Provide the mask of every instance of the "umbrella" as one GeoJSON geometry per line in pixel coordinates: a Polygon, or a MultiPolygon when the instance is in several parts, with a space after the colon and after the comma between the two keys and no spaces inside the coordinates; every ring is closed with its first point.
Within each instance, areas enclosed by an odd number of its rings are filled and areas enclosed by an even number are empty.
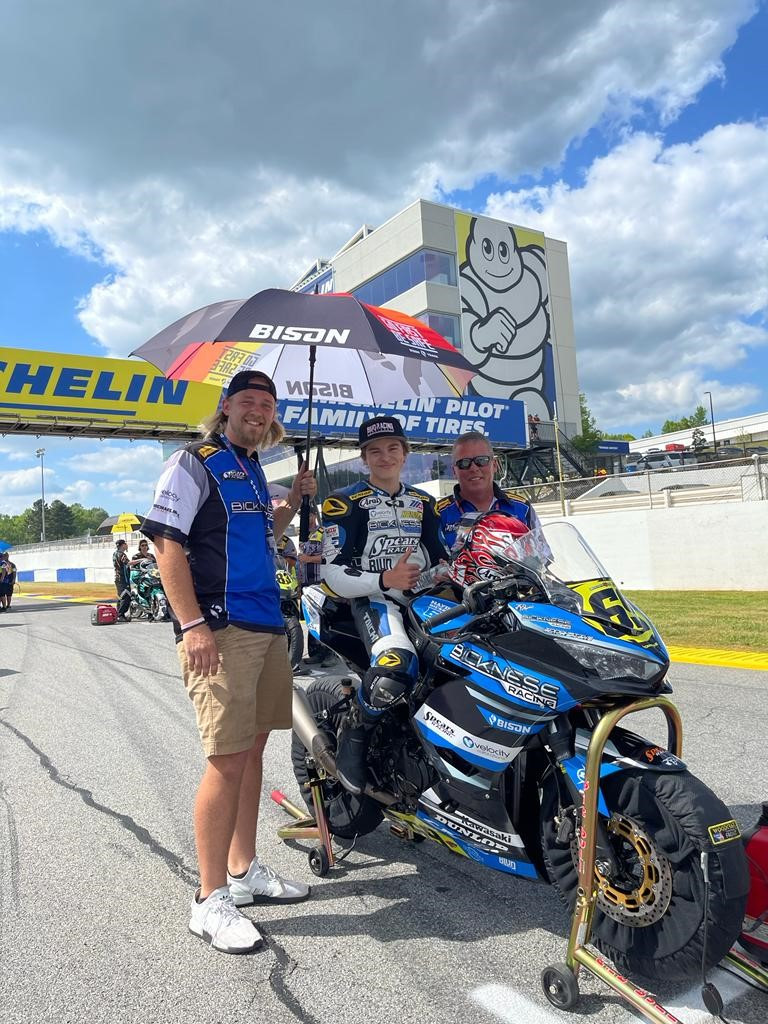
{"type": "MultiPolygon", "coordinates": [[[[252,369],[267,373],[274,381],[279,395],[306,395],[308,403],[306,458],[310,454],[312,403],[317,396],[373,406],[413,396],[460,396],[476,371],[454,346],[423,322],[397,311],[368,305],[347,294],[314,295],[269,288],[245,300],[220,302],[201,308],[162,330],[132,353],[155,365],[168,377],[226,386],[237,371],[252,369]]],[[[308,504],[302,508],[302,534],[308,504]]]]}
{"type": "Polygon", "coordinates": [[[142,520],[134,514],[124,513],[119,515],[111,527],[111,534],[133,532],[140,524],[142,520]]]}

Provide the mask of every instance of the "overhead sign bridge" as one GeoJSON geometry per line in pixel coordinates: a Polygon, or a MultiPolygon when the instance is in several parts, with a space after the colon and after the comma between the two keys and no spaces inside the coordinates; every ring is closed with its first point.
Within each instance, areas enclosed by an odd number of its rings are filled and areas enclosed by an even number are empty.
{"type": "MultiPolygon", "coordinates": [[[[198,424],[215,410],[221,392],[214,385],[167,379],[144,361],[0,348],[0,434],[75,436],[101,438],[151,439],[184,442],[199,437],[198,424]]],[[[481,398],[412,398],[381,406],[362,406],[316,399],[312,409],[313,437],[327,445],[356,448],[358,427],[364,419],[387,412],[399,416],[414,448],[436,451],[449,448],[459,434],[474,429],[486,434],[498,450],[524,449],[527,445],[524,406],[522,402],[481,398]]],[[[300,394],[279,401],[279,414],[286,431],[286,444],[302,445],[306,439],[307,394],[300,394]]]]}

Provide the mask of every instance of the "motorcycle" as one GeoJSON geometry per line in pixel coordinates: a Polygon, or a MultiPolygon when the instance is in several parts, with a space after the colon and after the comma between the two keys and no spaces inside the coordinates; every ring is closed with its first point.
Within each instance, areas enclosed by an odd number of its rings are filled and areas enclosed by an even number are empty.
{"type": "Polygon", "coordinates": [[[276,572],[276,577],[280,592],[280,604],[286,630],[292,671],[297,672],[300,667],[304,649],[304,638],[301,623],[301,610],[299,598],[299,584],[295,570],[289,570],[284,560],[280,560],[276,572]]]}
{"type": "Polygon", "coordinates": [[[144,559],[130,570],[130,605],[125,617],[130,620],[145,617],[150,621],[167,621],[171,618],[167,600],[163,588],[158,567],[149,559],[144,559]]]}
{"type": "MultiPolygon", "coordinates": [[[[553,884],[572,909],[577,898],[577,876],[584,839],[582,816],[588,745],[601,717],[640,699],[672,693],[666,678],[670,660],[659,633],[642,611],[622,594],[573,525],[560,521],[520,536],[510,531],[508,517],[490,512],[461,529],[448,572],[450,580],[410,599],[406,627],[419,656],[420,676],[411,694],[394,703],[374,729],[367,753],[368,784],[362,794],[350,793],[334,776],[337,734],[355,693],[353,680],[320,679],[295,697],[292,761],[296,780],[304,788],[314,764],[319,766],[329,830],[342,840],[372,832],[385,816],[408,838],[428,838],[493,870],[553,884]]],[[[740,831],[729,810],[675,753],[624,728],[615,727],[605,747],[600,768],[595,870],[597,897],[591,940],[621,971],[659,980],[684,979],[719,962],[738,938],[750,880],[740,831]]],[[[361,676],[369,662],[346,606],[315,588],[306,588],[303,599],[308,628],[361,676]]]]}

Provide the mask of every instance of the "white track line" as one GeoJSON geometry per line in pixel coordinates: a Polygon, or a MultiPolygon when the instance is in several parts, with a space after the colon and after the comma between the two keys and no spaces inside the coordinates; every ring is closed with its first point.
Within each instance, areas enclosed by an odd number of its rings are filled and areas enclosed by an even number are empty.
{"type": "MultiPolygon", "coordinates": [[[[469,993],[469,998],[484,1008],[505,1024],[563,1024],[564,1014],[548,1006],[537,1003],[507,986],[499,984],[486,984],[469,993]]],[[[666,1009],[685,1024],[714,1024],[715,1020],[704,1007],[700,993],[701,984],[696,984],[674,1001],[663,1003],[666,1009]]],[[[751,989],[746,983],[719,970],[710,974],[722,997],[725,1007],[735,999],[751,989]]],[[[617,1019],[628,1024],[637,1024],[640,1016],[627,1007],[624,1015],[617,1019]]],[[[738,1019],[728,1016],[729,1024],[745,1024],[738,1019]]],[[[610,991],[607,986],[603,988],[607,996],[610,991]]]]}

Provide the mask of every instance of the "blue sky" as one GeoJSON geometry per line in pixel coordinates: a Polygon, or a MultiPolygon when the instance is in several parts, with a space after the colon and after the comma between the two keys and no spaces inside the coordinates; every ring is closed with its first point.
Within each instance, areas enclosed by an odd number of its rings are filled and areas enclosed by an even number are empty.
{"type": "MultiPolygon", "coordinates": [[[[568,241],[580,381],[601,426],[608,430],[657,428],[666,417],[687,414],[711,389],[718,417],[745,415],[768,407],[766,211],[768,207],[768,8],[752,2],[588,2],[577,11],[563,1],[539,12],[525,4],[395,3],[375,12],[363,53],[345,2],[335,0],[316,15],[254,12],[244,0],[231,0],[241,14],[242,41],[220,34],[207,3],[191,0],[180,25],[145,0],[74,32],[78,2],[67,13],[48,3],[48,32],[38,35],[28,5],[13,0],[0,60],[0,346],[123,356],[158,328],[205,302],[289,283],[318,256],[330,256],[362,222],[378,224],[419,195],[509,219],[568,241]],[[296,74],[287,80],[268,42],[291,38],[296,74]],[[239,46],[261,69],[246,84],[237,70],[239,46]],[[384,56],[398,46],[398,68],[389,70],[384,56]]],[[[0,493],[0,511],[17,513],[38,496],[39,468],[33,448],[46,446],[46,496],[103,505],[110,512],[145,510],[160,463],[159,445],[0,437],[6,487],[0,493]]]]}

